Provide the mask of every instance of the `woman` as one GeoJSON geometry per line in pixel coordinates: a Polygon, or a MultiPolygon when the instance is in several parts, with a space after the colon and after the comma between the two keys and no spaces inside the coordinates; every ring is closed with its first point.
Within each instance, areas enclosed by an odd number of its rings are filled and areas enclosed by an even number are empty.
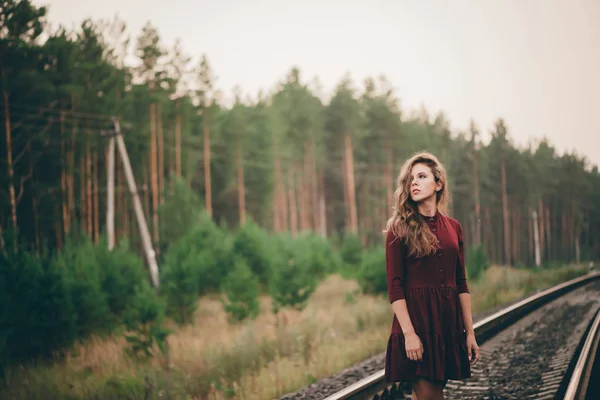
{"type": "Polygon", "coordinates": [[[471,377],[471,366],[479,359],[479,350],[474,334],[469,290],[465,271],[462,226],[458,221],[441,213],[448,200],[447,180],[445,169],[435,156],[426,152],[416,154],[403,165],[396,184],[394,213],[387,223],[386,250],[386,268],[389,299],[395,313],[386,353],[385,377],[388,382],[412,381],[412,399],[443,399],[443,391],[448,379],[462,380],[471,377]]]}

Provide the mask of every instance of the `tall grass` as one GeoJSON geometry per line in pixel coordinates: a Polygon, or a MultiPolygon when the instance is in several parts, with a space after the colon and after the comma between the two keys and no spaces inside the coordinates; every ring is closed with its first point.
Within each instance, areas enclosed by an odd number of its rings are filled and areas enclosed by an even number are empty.
{"type": "MultiPolygon", "coordinates": [[[[120,335],[103,338],[94,337],[75,347],[64,360],[54,363],[39,363],[30,367],[12,368],[7,371],[6,386],[0,393],[1,399],[215,399],[272,399],[335,373],[370,356],[384,351],[393,315],[386,297],[361,294],[357,283],[334,274],[320,283],[304,311],[282,310],[276,317],[271,311],[270,297],[260,298],[261,313],[255,320],[230,326],[217,297],[205,296],[199,300],[192,324],[182,327],[171,326],[175,331],[168,339],[170,350],[167,356],[160,354],[147,362],[134,361],[124,353],[125,341],[120,335]]],[[[545,288],[587,272],[587,268],[574,266],[538,271],[492,266],[477,281],[470,284],[474,314],[514,301],[534,291],[545,288]]]]}

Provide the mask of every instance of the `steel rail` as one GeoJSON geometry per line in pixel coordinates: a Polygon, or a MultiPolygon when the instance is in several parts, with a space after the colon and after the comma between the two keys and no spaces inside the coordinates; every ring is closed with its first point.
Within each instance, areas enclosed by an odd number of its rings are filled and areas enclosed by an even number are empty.
{"type": "Polygon", "coordinates": [[[588,332],[575,366],[570,377],[568,385],[563,400],[583,400],[586,398],[590,381],[592,370],[597,354],[598,346],[600,339],[600,312],[597,312],[594,320],[588,332]]]}

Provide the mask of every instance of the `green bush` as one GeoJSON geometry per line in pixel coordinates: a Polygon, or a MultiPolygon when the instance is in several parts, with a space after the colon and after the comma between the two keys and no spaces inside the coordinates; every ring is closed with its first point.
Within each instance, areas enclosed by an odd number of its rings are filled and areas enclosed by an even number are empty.
{"type": "Polygon", "coordinates": [[[340,246],[340,250],[339,250],[341,258],[344,264],[342,272],[342,275],[347,278],[356,278],[362,261],[362,257],[363,249],[360,237],[356,234],[352,233],[346,233],[343,237],[340,246]]]}
{"type": "Polygon", "coordinates": [[[67,240],[62,252],[52,260],[56,268],[60,269],[65,275],[66,284],[74,309],[76,332],[77,338],[84,338],[93,333],[105,333],[115,326],[115,318],[111,316],[107,293],[103,291],[102,284],[105,266],[100,264],[98,256],[99,249],[88,238],[80,241],[67,240]]]}
{"type": "Polygon", "coordinates": [[[279,309],[286,307],[301,310],[306,306],[308,300],[316,288],[319,279],[311,272],[312,260],[312,255],[300,246],[291,246],[286,248],[283,254],[280,258],[280,262],[275,266],[269,286],[269,291],[273,301],[273,312],[278,313],[279,309]]]}
{"type": "Polygon", "coordinates": [[[221,286],[221,290],[227,299],[221,299],[222,304],[225,311],[228,315],[228,319],[230,323],[235,323],[240,322],[248,318],[253,319],[259,315],[260,311],[260,306],[259,297],[260,293],[259,284],[259,279],[248,266],[245,260],[238,258],[235,262],[233,269],[228,273],[221,286]]]}
{"type": "Polygon", "coordinates": [[[268,232],[261,228],[253,222],[249,221],[236,232],[233,241],[233,253],[235,257],[242,258],[258,278],[260,283],[267,288],[269,278],[275,262],[277,255],[278,248],[273,245],[274,240],[268,232]]]}
{"type": "Polygon", "coordinates": [[[305,233],[294,240],[293,244],[297,252],[305,253],[308,257],[307,261],[309,273],[313,275],[320,280],[325,278],[329,274],[340,271],[343,264],[342,258],[340,254],[335,252],[330,242],[326,239],[311,233],[305,233]]]}
{"type": "MultiPolygon", "coordinates": [[[[181,268],[180,273],[193,273],[197,280],[197,294],[201,295],[211,292],[218,292],[224,278],[232,267],[233,260],[232,247],[232,237],[230,233],[216,225],[206,213],[202,213],[198,221],[191,230],[169,248],[165,257],[166,269],[174,269],[181,268]]],[[[178,288],[183,291],[188,290],[193,286],[183,285],[178,288]]],[[[178,279],[173,290],[178,290],[177,285],[182,284],[182,280],[178,279]]],[[[171,291],[164,293],[169,297],[178,295],[171,291]]],[[[180,304],[180,301],[169,300],[169,304],[180,304]]]]}
{"type": "Polygon", "coordinates": [[[154,355],[156,347],[165,355],[168,351],[168,344],[166,340],[171,331],[164,326],[164,317],[165,303],[147,283],[141,283],[135,287],[131,306],[125,315],[124,322],[128,332],[124,335],[129,345],[126,349],[127,354],[138,359],[148,359],[154,355]]]}
{"type": "Polygon", "coordinates": [[[475,281],[479,279],[485,271],[489,268],[490,264],[484,250],[483,245],[471,246],[467,251],[466,258],[466,267],[468,278],[475,281]]]}
{"type": "Polygon", "coordinates": [[[161,255],[166,250],[170,244],[175,242],[188,233],[198,222],[201,217],[201,211],[203,207],[202,201],[198,195],[186,185],[184,179],[176,177],[172,177],[166,184],[165,197],[165,202],[159,207],[158,212],[160,220],[159,226],[160,232],[160,241],[161,255]]]}
{"type": "Polygon", "coordinates": [[[75,337],[75,316],[63,273],[52,264],[31,252],[24,251],[14,252],[12,245],[8,245],[5,252],[0,252],[0,377],[6,367],[17,362],[25,362],[39,357],[48,358],[72,344],[75,337]]]}
{"type": "Polygon", "coordinates": [[[362,292],[366,294],[383,294],[387,293],[387,286],[385,262],[385,250],[381,247],[375,247],[375,248],[367,250],[363,253],[360,268],[358,272],[358,282],[362,292]]]}
{"type": "Polygon", "coordinates": [[[160,292],[166,300],[166,313],[170,317],[177,323],[181,325],[186,324],[191,322],[196,309],[200,284],[197,271],[197,264],[195,261],[195,255],[191,253],[187,255],[180,252],[171,251],[166,254],[165,260],[161,268],[161,279],[160,292]]]}

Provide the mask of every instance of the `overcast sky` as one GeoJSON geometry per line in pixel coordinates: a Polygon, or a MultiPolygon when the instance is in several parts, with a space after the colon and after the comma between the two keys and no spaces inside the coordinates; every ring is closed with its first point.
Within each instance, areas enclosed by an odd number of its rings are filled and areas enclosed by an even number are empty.
{"type": "Polygon", "coordinates": [[[197,61],[201,54],[206,54],[217,76],[217,87],[228,94],[236,84],[254,97],[260,88],[268,90],[297,64],[305,81],[318,76],[326,91],[330,93],[345,72],[349,72],[358,86],[366,76],[386,75],[395,88],[403,109],[409,112],[423,104],[432,114],[442,109],[450,119],[453,130],[466,128],[471,117],[480,127],[486,140],[496,118],[503,117],[516,144],[524,144],[531,139],[547,136],[560,152],[574,150],[587,156],[592,163],[600,165],[600,0],[302,0],[172,0],[168,2],[152,0],[37,0],[36,4],[49,6],[49,20],[70,27],[86,18],[111,18],[116,14],[128,23],[128,30],[135,38],[148,19],[158,28],[164,44],[170,45],[180,37],[185,51],[197,61]]]}

